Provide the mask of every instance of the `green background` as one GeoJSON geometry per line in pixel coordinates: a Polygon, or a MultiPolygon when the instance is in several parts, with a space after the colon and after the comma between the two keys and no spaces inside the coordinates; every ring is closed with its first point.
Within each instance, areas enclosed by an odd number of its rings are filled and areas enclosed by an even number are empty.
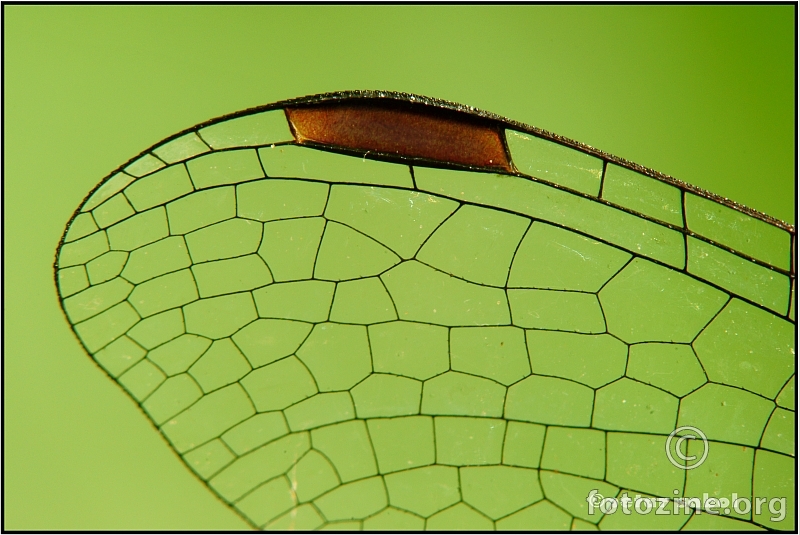
{"type": "Polygon", "coordinates": [[[794,6],[455,7],[217,6],[4,6],[5,291],[5,529],[239,529],[247,526],[195,479],[128,397],[84,354],[57,305],[51,265],[65,223],[88,191],[114,168],[166,136],[218,115],[286,98],[344,89],[385,89],[412,92],[468,104],[559,133],[713,191],[794,224],[795,191],[794,6]]]}

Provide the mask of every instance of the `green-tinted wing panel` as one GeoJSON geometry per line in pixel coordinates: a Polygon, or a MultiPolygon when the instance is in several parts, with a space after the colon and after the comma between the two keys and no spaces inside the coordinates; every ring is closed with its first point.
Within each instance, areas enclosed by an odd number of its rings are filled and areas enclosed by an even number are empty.
{"type": "Polygon", "coordinates": [[[75,213],[59,248],[56,266],[62,309],[88,354],[133,398],[194,474],[255,528],[283,530],[680,530],[793,529],[795,521],[795,277],[791,257],[794,229],[588,147],[472,109],[420,97],[370,92],[300,99],[213,121],[170,138],[110,175],[75,213]],[[686,439],[687,427],[701,431],[708,441],[686,439]]]}

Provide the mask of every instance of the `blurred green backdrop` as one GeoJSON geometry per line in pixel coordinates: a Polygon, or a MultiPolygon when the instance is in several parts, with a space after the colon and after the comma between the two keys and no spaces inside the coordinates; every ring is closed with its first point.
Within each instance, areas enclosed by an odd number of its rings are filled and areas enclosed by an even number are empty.
{"type": "Polygon", "coordinates": [[[794,224],[795,220],[795,111],[794,6],[505,6],[501,7],[309,6],[5,6],[4,10],[5,292],[5,529],[141,530],[146,529],[243,529],[248,527],[197,481],[129,399],[82,351],[58,308],[50,265],[65,223],[86,193],[115,167],[170,134],[222,114],[291,97],[345,89],[387,89],[418,93],[472,105],[559,133],[710,190],[794,224]]]}

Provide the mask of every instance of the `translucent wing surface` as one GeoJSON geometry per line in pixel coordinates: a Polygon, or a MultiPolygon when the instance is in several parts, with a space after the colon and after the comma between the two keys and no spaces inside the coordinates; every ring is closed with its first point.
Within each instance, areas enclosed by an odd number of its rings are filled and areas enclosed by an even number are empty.
{"type": "Polygon", "coordinates": [[[76,211],[57,253],[56,274],[63,310],[86,351],[142,408],[190,469],[255,528],[282,529],[676,530],[793,529],[795,522],[795,229],[687,185],[572,141],[469,108],[409,95],[364,92],[313,97],[269,106],[199,125],[152,148],[104,180],[76,211]],[[652,511],[621,513],[625,496],[658,498],[652,511]],[[715,513],[692,514],[708,507],[704,493],[729,504],[715,513]],[[687,428],[700,429],[707,440],[680,440],[687,428]]]}

